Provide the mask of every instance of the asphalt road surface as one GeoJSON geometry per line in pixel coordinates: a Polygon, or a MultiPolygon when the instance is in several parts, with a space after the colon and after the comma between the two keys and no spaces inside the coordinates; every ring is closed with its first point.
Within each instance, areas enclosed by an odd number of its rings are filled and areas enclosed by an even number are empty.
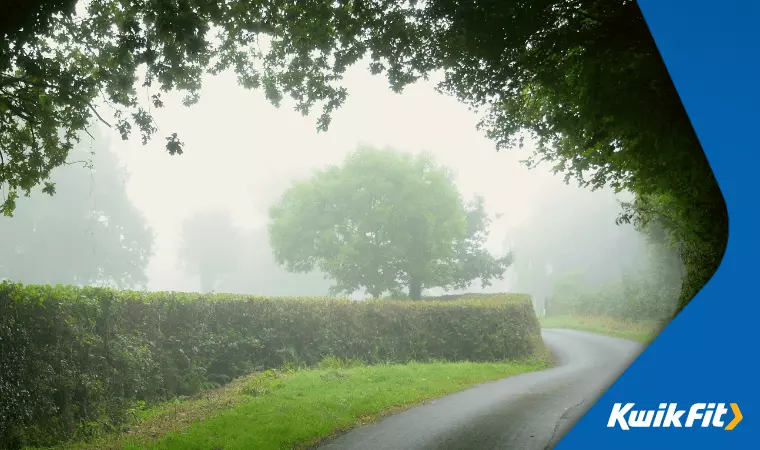
{"type": "Polygon", "coordinates": [[[643,345],[631,341],[572,330],[546,329],[541,331],[545,342],[557,360],[556,366],[545,371],[523,374],[484,384],[390,416],[378,422],[357,428],[319,446],[318,450],[480,450],[503,449],[528,450],[553,448],[564,435],[583,415],[600,395],[625,369],[643,349],[643,345]]]}

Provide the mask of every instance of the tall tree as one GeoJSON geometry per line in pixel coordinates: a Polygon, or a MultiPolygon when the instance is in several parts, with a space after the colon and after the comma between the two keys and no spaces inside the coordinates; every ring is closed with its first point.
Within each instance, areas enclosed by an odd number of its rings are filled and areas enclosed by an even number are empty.
{"type": "MultiPolygon", "coordinates": [[[[682,247],[686,271],[682,307],[715,271],[725,249],[728,228],[725,204],[679,98],[636,3],[632,0],[428,1],[383,0],[316,2],[236,2],[196,0],[166,2],[91,0],[82,16],[74,14],[70,3],[55,3],[59,9],[41,9],[42,25],[33,32],[14,33],[0,55],[0,126],[0,180],[10,191],[3,204],[4,213],[12,214],[14,194],[47,182],[50,170],[63,163],[76,135],[92,116],[105,120],[101,103],[114,110],[115,126],[126,139],[136,127],[145,142],[158,130],[148,110],[137,101],[135,83],[143,72],[143,85],[151,89],[153,108],[162,106],[161,92],[175,89],[186,92],[185,104],[196,103],[203,73],[233,69],[243,87],[260,88],[276,106],[289,94],[303,114],[321,106],[319,129],[327,129],[331,114],[348,96],[340,81],[347,68],[368,56],[372,73],[384,73],[395,91],[437,70],[446,76],[438,88],[485,112],[481,127],[502,149],[519,144],[525,130],[538,140],[538,148],[529,165],[545,162],[591,189],[607,185],[636,192],[639,200],[620,218],[644,223],[654,217],[669,217],[667,224],[682,247]]],[[[174,134],[167,136],[167,150],[174,155],[183,151],[182,141],[174,134]]],[[[45,184],[45,191],[51,193],[55,187],[45,184]]]]}
{"type": "Polygon", "coordinates": [[[465,288],[478,278],[485,287],[495,278],[501,278],[510,262],[509,257],[495,259],[481,247],[487,236],[488,218],[484,211],[482,198],[468,205],[464,203],[449,171],[436,165],[429,155],[413,156],[391,150],[361,148],[348,156],[342,166],[334,166],[316,173],[313,178],[294,184],[284,195],[281,201],[270,209],[270,238],[277,262],[292,271],[307,272],[317,267],[336,282],[330,291],[351,293],[363,288],[376,299],[386,292],[397,293],[405,286],[411,299],[420,299],[423,289],[432,287],[465,288]]]}
{"type": "Polygon", "coordinates": [[[182,224],[181,245],[179,251],[179,256],[182,267],[188,273],[199,277],[202,292],[210,292],[216,290],[217,286],[227,276],[235,271],[239,263],[243,243],[241,233],[233,224],[229,211],[221,209],[213,209],[199,212],[187,218],[182,224]]]}
{"type": "Polygon", "coordinates": [[[128,177],[115,155],[99,140],[91,146],[85,141],[71,151],[67,165],[58,168],[51,174],[57,185],[57,194],[55,198],[36,192],[27,197],[19,197],[15,217],[0,217],[0,277],[27,283],[51,284],[106,285],[124,288],[144,287],[147,281],[145,270],[152,254],[153,234],[142,215],[129,200],[125,187],[128,177]]]}

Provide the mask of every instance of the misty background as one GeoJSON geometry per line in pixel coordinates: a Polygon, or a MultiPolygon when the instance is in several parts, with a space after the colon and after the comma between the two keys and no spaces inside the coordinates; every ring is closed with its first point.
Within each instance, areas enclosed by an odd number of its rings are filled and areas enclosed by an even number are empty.
{"type": "MultiPolygon", "coordinates": [[[[137,137],[123,142],[116,132],[101,125],[94,126],[69,157],[69,164],[53,172],[58,192],[51,198],[37,191],[29,198],[19,198],[14,218],[0,218],[0,277],[26,283],[100,284],[157,291],[213,291],[269,296],[325,296],[331,283],[318,273],[292,274],[275,264],[267,233],[267,212],[294,180],[308,177],[314,170],[338,163],[361,144],[416,153],[426,150],[457,174],[457,185],[466,199],[481,194],[493,219],[487,248],[498,257],[512,250],[515,259],[502,280],[484,289],[476,282],[466,292],[520,292],[532,294],[540,312],[545,298],[555,296],[557,288],[598,290],[628,275],[654,269],[673,290],[678,284],[678,263],[673,250],[662,250],[664,241],[655,243],[675,269],[664,272],[653,265],[652,240],[629,225],[614,224],[620,209],[618,202],[629,198],[605,188],[594,192],[566,183],[546,165],[530,171],[519,162],[532,154],[532,146],[496,153],[494,144],[475,128],[479,115],[453,99],[434,92],[435,79],[415,84],[399,95],[391,92],[384,78],[372,76],[359,64],[346,75],[345,84],[351,94],[345,105],[334,114],[330,132],[317,133],[315,116],[302,117],[287,101],[277,110],[259,92],[241,89],[232,74],[208,76],[198,105],[186,109],[177,95],[165,108],[154,111],[162,135],[176,132],[185,144],[185,155],[169,156],[158,138],[143,145],[137,137]]],[[[440,295],[442,290],[426,290],[425,295],[440,295]]],[[[152,91],[144,90],[146,106],[152,91]]],[[[364,298],[361,291],[351,297],[364,298]]]]}

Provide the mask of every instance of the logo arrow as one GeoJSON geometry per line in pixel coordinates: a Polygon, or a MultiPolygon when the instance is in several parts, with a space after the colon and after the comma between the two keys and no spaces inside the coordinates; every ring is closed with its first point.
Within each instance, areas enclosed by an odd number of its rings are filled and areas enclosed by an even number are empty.
{"type": "Polygon", "coordinates": [[[743,417],[737,403],[731,403],[730,406],[734,414],[734,418],[725,428],[725,430],[732,430],[742,421],[743,417]]]}

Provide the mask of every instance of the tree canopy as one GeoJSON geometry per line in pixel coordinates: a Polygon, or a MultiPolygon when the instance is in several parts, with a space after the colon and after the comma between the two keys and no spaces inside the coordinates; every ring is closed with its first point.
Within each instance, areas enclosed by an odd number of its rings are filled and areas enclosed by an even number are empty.
{"type": "Polygon", "coordinates": [[[152,252],[154,237],[143,216],[130,201],[125,188],[128,176],[120,166],[116,155],[100,141],[83,142],[71,150],[67,165],[57,168],[52,174],[52,178],[57,184],[57,195],[53,198],[39,192],[19,198],[15,217],[0,217],[0,276],[25,283],[89,285],[101,285],[129,288],[144,287],[147,281],[145,270],[152,252]]]}
{"type": "Polygon", "coordinates": [[[276,261],[291,271],[308,272],[317,268],[335,282],[331,293],[352,293],[362,288],[376,299],[386,292],[398,293],[406,286],[411,299],[419,299],[423,289],[432,287],[465,288],[478,278],[486,287],[494,277],[500,279],[510,262],[510,257],[494,258],[483,247],[488,231],[489,220],[481,197],[466,205],[454,182],[453,176],[447,169],[437,166],[432,157],[426,154],[415,156],[388,149],[382,150],[365,147],[349,155],[342,166],[333,166],[318,172],[310,179],[295,183],[270,210],[270,239],[276,261]]]}
{"type": "MultiPolygon", "coordinates": [[[[10,191],[3,204],[4,213],[12,214],[14,191],[27,191],[40,184],[51,194],[55,187],[47,182],[51,169],[63,163],[74,139],[92,118],[107,122],[108,110],[124,139],[136,128],[145,142],[158,130],[148,109],[163,106],[162,91],[183,90],[186,104],[197,102],[203,74],[234,69],[242,86],[263,89],[268,99],[277,106],[289,95],[301,113],[320,107],[319,129],[328,129],[331,114],[349,95],[340,83],[346,68],[368,57],[372,73],[385,75],[395,91],[437,70],[446,76],[438,88],[477,108],[484,115],[480,127],[501,149],[520,144],[525,132],[537,139],[538,147],[529,165],[547,161],[555,171],[592,188],[609,185],[637,193],[637,201],[630,204],[620,220],[644,223],[654,218],[662,219],[679,245],[686,268],[682,307],[717,269],[727,242],[728,221],[723,199],[678,96],[635,0],[456,1],[452,0],[342,0],[326,2],[233,2],[206,0],[148,1],[90,0],[81,14],[74,14],[74,1],[33,2],[27,16],[13,15],[0,54],[0,180],[10,191]],[[150,106],[139,103],[136,83],[150,90],[150,106]],[[35,23],[30,32],[16,23],[35,23]]],[[[165,136],[169,153],[180,154],[184,147],[176,133],[165,136]]]]}

